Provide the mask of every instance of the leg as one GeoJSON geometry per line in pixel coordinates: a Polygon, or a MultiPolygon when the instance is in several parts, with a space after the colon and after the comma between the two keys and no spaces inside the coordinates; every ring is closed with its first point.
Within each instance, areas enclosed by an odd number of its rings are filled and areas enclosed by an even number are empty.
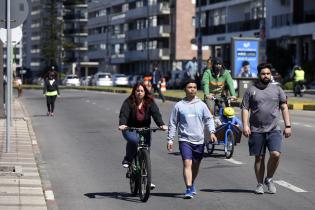
{"type": "Polygon", "coordinates": [[[208,99],[205,97],[204,99],[207,106],[211,113],[213,114],[213,110],[214,104],[213,100],[209,99],[208,99]]]}
{"type": "Polygon", "coordinates": [[[165,98],[161,91],[161,90],[158,86],[157,89],[159,96],[162,100],[164,102],[165,102],[165,98]]]}
{"type": "Polygon", "coordinates": [[[270,152],[270,157],[267,164],[267,178],[272,178],[279,164],[280,157],[280,153],[276,151],[272,151],[274,152],[270,152]]]}
{"type": "Polygon", "coordinates": [[[54,112],[55,102],[57,96],[51,96],[51,112],[53,113],[54,112]]]}
{"type": "Polygon", "coordinates": [[[263,183],[265,168],[265,157],[264,155],[262,156],[255,156],[255,162],[254,166],[256,178],[258,183],[263,183]]]}
{"type": "Polygon", "coordinates": [[[123,136],[127,142],[126,147],[126,154],[124,160],[130,162],[135,154],[136,154],[137,150],[137,145],[139,141],[138,134],[137,135],[136,131],[124,131],[122,132],[123,136]]]}
{"type": "Polygon", "coordinates": [[[50,108],[50,102],[51,104],[50,100],[51,102],[50,96],[46,96],[46,100],[48,113],[50,113],[51,109],[50,108]]]}
{"type": "Polygon", "coordinates": [[[187,187],[191,187],[192,185],[193,174],[192,169],[192,160],[186,159],[187,160],[183,160],[183,173],[184,181],[187,187]]]}
{"type": "Polygon", "coordinates": [[[198,174],[199,170],[200,162],[202,161],[194,161],[192,164],[192,184],[193,184],[198,174]]]}

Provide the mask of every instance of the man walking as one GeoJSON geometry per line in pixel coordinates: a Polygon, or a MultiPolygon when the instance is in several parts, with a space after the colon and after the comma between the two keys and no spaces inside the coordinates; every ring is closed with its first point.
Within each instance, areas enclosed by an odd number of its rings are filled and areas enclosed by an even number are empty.
{"type": "Polygon", "coordinates": [[[283,90],[279,87],[271,83],[271,74],[272,64],[263,63],[257,66],[258,74],[258,82],[246,90],[241,106],[242,110],[243,133],[246,137],[250,137],[248,143],[250,156],[255,156],[255,162],[254,166],[256,177],[258,183],[255,192],[258,194],[264,194],[264,184],[267,186],[268,192],[273,194],[276,193],[276,188],[272,178],[278,166],[281,153],[282,139],[281,130],[279,124],[279,110],[281,110],[285,127],[283,133],[286,139],[291,136],[291,126],[288,108],[286,101],[286,96],[283,90]],[[266,148],[268,148],[270,155],[267,165],[267,172],[266,177],[264,180],[265,170],[265,158],[266,148]]]}
{"type": "Polygon", "coordinates": [[[198,173],[200,163],[203,157],[204,149],[204,129],[206,128],[211,135],[209,140],[212,142],[217,141],[215,134],[214,136],[215,129],[213,117],[210,112],[205,103],[202,102],[196,95],[197,89],[197,85],[196,81],[191,79],[186,82],[184,87],[185,89],[186,97],[180,101],[176,103],[171,113],[169,123],[167,148],[170,153],[173,149],[173,141],[175,136],[176,130],[178,130],[179,144],[179,148],[183,163],[183,174],[186,187],[186,192],[183,198],[191,199],[196,192],[194,182],[198,173]]]}
{"type": "Polygon", "coordinates": [[[151,84],[152,82],[153,91],[158,93],[160,98],[162,99],[163,103],[165,102],[165,98],[161,91],[160,86],[160,82],[162,78],[162,74],[161,73],[158,69],[158,65],[156,64],[155,63],[154,68],[152,73],[152,77],[151,84]]]}

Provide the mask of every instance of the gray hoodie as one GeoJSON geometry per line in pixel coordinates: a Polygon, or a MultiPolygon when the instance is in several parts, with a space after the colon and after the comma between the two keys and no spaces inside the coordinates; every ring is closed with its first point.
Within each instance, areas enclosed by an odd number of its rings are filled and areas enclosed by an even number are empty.
{"type": "Polygon", "coordinates": [[[189,142],[193,144],[204,144],[204,131],[205,127],[209,132],[214,132],[215,130],[214,122],[213,117],[205,103],[201,101],[197,96],[191,101],[187,101],[185,98],[180,101],[176,103],[171,113],[169,121],[168,136],[168,142],[172,143],[173,141],[178,127],[178,135],[179,141],[185,141],[189,142]]]}

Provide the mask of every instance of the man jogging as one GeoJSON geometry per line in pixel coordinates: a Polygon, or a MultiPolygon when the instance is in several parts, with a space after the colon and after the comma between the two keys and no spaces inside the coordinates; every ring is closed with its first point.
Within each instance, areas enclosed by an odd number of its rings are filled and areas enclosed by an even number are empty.
{"type": "Polygon", "coordinates": [[[250,156],[255,156],[255,162],[254,166],[256,177],[258,183],[255,192],[258,194],[264,194],[264,184],[267,186],[268,192],[273,194],[276,193],[276,188],[272,178],[278,166],[281,153],[282,139],[281,130],[279,125],[279,110],[281,110],[285,128],[284,127],[283,135],[287,138],[291,136],[291,126],[288,108],[286,101],[286,96],[283,90],[279,87],[271,83],[271,74],[272,64],[263,63],[257,66],[258,74],[258,82],[254,85],[248,88],[243,98],[241,106],[242,110],[243,132],[244,136],[249,137],[248,143],[250,156]],[[265,158],[266,148],[268,148],[270,156],[267,165],[267,173],[264,180],[265,170],[265,158]]]}
{"type": "Polygon", "coordinates": [[[178,133],[179,149],[182,157],[183,165],[183,174],[186,187],[184,198],[188,199],[192,198],[196,191],[194,183],[198,173],[200,163],[203,157],[204,149],[204,131],[205,127],[211,135],[209,140],[213,142],[217,140],[214,134],[215,130],[213,117],[207,107],[196,95],[197,89],[197,81],[189,79],[185,84],[185,89],[186,97],[180,101],[176,103],[171,113],[169,122],[168,139],[167,148],[169,152],[173,151],[173,142],[177,129],[178,133]]]}

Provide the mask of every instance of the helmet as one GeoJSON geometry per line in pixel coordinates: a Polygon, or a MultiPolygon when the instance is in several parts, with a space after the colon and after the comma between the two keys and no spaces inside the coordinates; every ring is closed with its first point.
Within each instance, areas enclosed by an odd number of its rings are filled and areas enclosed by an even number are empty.
{"type": "Polygon", "coordinates": [[[298,70],[302,69],[301,66],[295,65],[293,68],[293,70],[298,70]]]}
{"type": "Polygon", "coordinates": [[[227,117],[227,118],[231,118],[234,117],[235,113],[234,109],[231,107],[226,107],[225,109],[224,107],[223,114],[223,115],[227,117]]]}

